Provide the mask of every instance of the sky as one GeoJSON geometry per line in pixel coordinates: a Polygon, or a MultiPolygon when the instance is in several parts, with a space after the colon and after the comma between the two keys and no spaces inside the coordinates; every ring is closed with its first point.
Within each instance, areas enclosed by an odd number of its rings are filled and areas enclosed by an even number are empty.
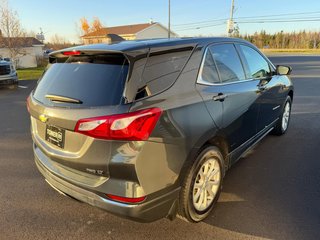
{"type": "MultiPolygon", "coordinates": [[[[51,40],[50,39],[53,35],[57,34],[72,42],[78,42],[79,28],[79,22],[80,18],[85,17],[91,22],[94,16],[99,18],[105,27],[149,22],[151,18],[155,21],[167,26],[168,22],[168,0],[79,0],[8,0],[10,8],[18,12],[21,23],[26,30],[38,33],[42,27],[47,42],[51,40]]],[[[258,32],[262,30],[272,33],[279,31],[289,32],[302,30],[313,31],[320,31],[320,1],[312,0],[254,0],[235,0],[235,6],[234,17],[238,24],[239,29],[242,34],[258,32]],[[269,16],[275,15],[267,18],[277,22],[261,22],[261,16],[269,16]],[[302,19],[308,21],[300,22],[295,22],[283,23],[283,18],[296,21],[302,19]],[[256,20],[250,17],[258,17],[259,23],[244,23],[256,20]],[[319,19],[316,21],[309,20],[319,19]]],[[[182,36],[197,36],[201,35],[210,36],[219,36],[226,35],[226,25],[225,20],[220,20],[229,18],[230,14],[231,0],[171,0],[171,26],[172,30],[182,36]]]]}

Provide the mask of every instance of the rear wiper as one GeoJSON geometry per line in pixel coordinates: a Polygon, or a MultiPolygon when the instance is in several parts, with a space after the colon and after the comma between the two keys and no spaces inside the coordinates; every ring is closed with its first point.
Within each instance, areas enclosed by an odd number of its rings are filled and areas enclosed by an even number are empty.
{"type": "Polygon", "coordinates": [[[56,95],[48,94],[46,95],[45,96],[45,97],[54,102],[61,102],[68,103],[80,104],[84,103],[80,100],[68,97],[56,95]]]}

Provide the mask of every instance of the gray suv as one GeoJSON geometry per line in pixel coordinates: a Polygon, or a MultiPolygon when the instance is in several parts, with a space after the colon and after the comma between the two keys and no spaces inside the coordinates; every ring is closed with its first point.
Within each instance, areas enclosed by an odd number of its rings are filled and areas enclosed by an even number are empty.
{"type": "Polygon", "coordinates": [[[270,132],[280,136],[287,131],[289,125],[293,88],[291,81],[286,75],[292,70],[285,66],[275,66],[253,45],[240,39],[222,38],[190,38],[186,39],[131,41],[108,45],[102,44],[76,47],[50,53],[48,68],[27,100],[28,109],[31,116],[31,128],[36,165],[48,183],[60,193],[106,210],[114,214],[138,221],[149,222],[165,217],[172,219],[178,215],[191,222],[198,222],[208,216],[218,199],[226,170],[233,164],[249,149],[270,132]]]}

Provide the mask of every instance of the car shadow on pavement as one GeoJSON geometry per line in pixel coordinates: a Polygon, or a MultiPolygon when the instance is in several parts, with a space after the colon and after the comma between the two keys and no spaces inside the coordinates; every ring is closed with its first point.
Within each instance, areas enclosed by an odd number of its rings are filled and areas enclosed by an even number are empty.
{"type": "Polygon", "coordinates": [[[317,123],[320,119],[320,114],[311,116],[293,115],[290,128],[287,134],[281,137],[269,136],[258,145],[249,156],[242,159],[229,170],[225,178],[223,191],[214,212],[205,222],[213,226],[252,236],[275,239],[317,239],[320,233],[320,213],[318,205],[320,201],[320,162],[318,157],[320,128],[317,123]]]}

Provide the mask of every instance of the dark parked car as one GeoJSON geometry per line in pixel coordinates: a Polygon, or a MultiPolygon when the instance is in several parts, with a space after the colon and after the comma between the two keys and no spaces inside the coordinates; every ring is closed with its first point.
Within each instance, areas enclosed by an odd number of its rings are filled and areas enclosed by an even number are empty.
{"type": "Polygon", "coordinates": [[[10,58],[1,58],[0,56],[0,85],[6,85],[10,87],[8,88],[16,88],[18,82],[18,78],[16,70],[13,64],[10,60],[10,58]]]}
{"type": "Polygon", "coordinates": [[[222,38],[190,38],[186,39],[131,41],[108,45],[102,44],[76,47],[50,53],[50,66],[26,102],[31,116],[33,144],[36,165],[49,184],[59,192],[124,217],[139,221],[148,222],[165,217],[172,219],[177,214],[191,222],[198,222],[208,216],[218,199],[226,170],[233,164],[249,149],[270,132],[282,136],[288,128],[294,86],[286,75],[292,70],[285,66],[275,66],[253,45],[240,39],[222,38]]]}
{"type": "Polygon", "coordinates": [[[46,58],[48,58],[50,53],[54,51],[51,49],[46,49],[45,51],[44,49],[43,56],[46,58]]]}

